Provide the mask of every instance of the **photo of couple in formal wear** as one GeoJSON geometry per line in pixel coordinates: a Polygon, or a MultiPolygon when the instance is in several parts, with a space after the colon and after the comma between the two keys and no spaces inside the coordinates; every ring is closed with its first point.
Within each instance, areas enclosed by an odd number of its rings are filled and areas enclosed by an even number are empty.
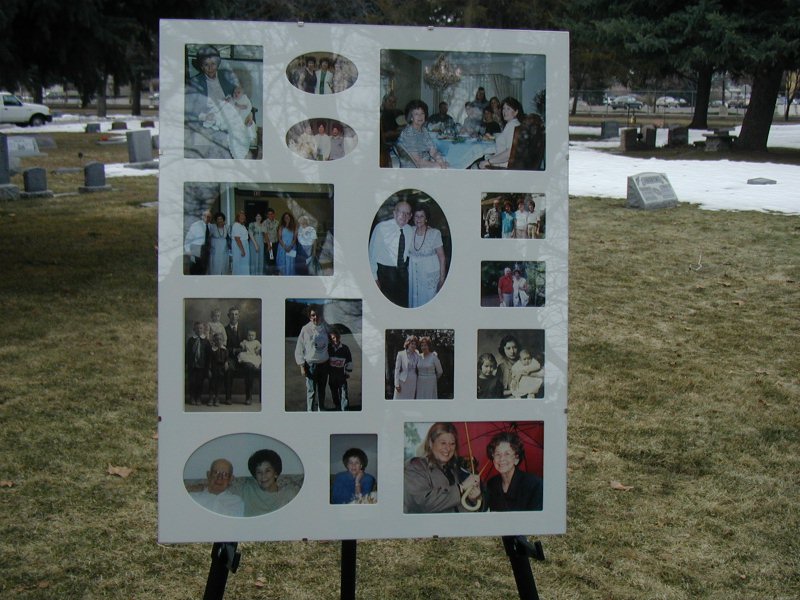
{"type": "Polygon", "coordinates": [[[261,317],[261,301],[257,299],[233,298],[193,298],[184,300],[185,374],[185,408],[186,412],[211,411],[258,411],[261,407],[262,326],[261,317]]]}
{"type": "Polygon", "coordinates": [[[189,158],[239,159],[261,158],[263,113],[262,85],[263,73],[263,48],[259,46],[233,45],[187,44],[185,48],[184,147],[184,157],[189,158]]]}
{"type": "Polygon", "coordinates": [[[450,329],[412,330],[408,329],[386,330],[385,387],[385,398],[399,400],[422,400],[453,399],[454,387],[454,330],[450,329]]]}
{"type": "Polygon", "coordinates": [[[335,434],[330,436],[330,503],[338,505],[351,504],[375,504],[378,500],[378,475],[379,471],[377,449],[377,434],[335,434]]]}
{"type": "Polygon", "coordinates": [[[372,223],[368,248],[368,254],[372,277],[379,289],[386,298],[400,307],[415,308],[425,305],[433,299],[445,283],[452,255],[452,245],[449,225],[441,208],[428,194],[416,189],[405,189],[394,194],[381,205],[372,223]]]}
{"type": "Polygon", "coordinates": [[[346,90],[353,86],[358,77],[358,71],[356,65],[346,57],[328,52],[314,52],[298,56],[289,63],[286,70],[286,75],[290,83],[298,89],[309,94],[322,95],[328,95],[338,93],[346,90]]]}
{"type": "Polygon", "coordinates": [[[408,422],[404,423],[404,514],[528,511],[539,511],[543,509],[543,457],[544,423],[540,421],[518,421],[514,422],[444,422],[428,423],[408,422]]]}
{"type": "Polygon", "coordinates": [[[289,412],[360,411],[362,404],[362,301],[354,299],[305,299],[298,298],[285,300],[285,410],[289,412]]]}
{"type": "Polygon", "coordinates": [[[193,501],[211,512],[230,517],[252,517],[276,511],[289,503],[297,496],[304,482],[304,469],[299,457],[289,446],[271,437],[249,433],[241,433],[218,437],[204,444],[191,455],[184,466],[183,475],[184,487],[193,501]]]}
{"type": "Polygon", "coordinates": [[[334,230],[333,186],[323,184],[212,183],[186,182],[184,188],[184,274],[196,275],[303,276],[329,276],[333,274],[334,230]]]}
{"type": "Polygon", "coordinates": [[[543,398],[545,389],[544,348],[545,334],[544,330],[487,330],[478,330],[477,346],[478,350],[477,369],[477,398],[483,399],[543,398]]]}
{"type": "Polygon", "coordinates": [[[545,305],[545,263],[541,261],[481,261],[481,307],[540,307],[545,305]]]}

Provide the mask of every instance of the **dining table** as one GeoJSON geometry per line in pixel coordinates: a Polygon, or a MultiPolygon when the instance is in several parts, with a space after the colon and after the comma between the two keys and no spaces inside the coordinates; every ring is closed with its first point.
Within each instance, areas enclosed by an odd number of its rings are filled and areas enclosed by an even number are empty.
{"type": "Polygon", "coordinates": [[[445,158],[448,163],[450,168],[457,169],[465,169],[486,155],[495,153],[495,141],[468,137],[462,138],[458,137],[454,138],[449,136],[437,137],[436,134],[432,134],[437,149],[445,158]]]}

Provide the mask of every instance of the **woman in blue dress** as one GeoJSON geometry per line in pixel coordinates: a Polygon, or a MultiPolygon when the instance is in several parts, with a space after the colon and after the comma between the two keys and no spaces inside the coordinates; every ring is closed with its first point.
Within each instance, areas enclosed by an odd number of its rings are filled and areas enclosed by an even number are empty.
{"type": "Polygon", "coordinates": [[[228,247],[229,229],[226,224],[226,220],[225,215],[221,212],[217,212],[214,217],[215,224],[209,226],[211,241],[211,246],[209,258],[209,267],[208,274],[213,275],[225,275],[229,273],[229,260],[228,247]]]}
{"type": "Polygon", "coordinates": [[[501,234],[502,238],[507,239],[512,238],[514,233],[515,215],[512,209],[511,201],[506,201],[504,204],[504,209],[501,218],[501,234]]]}
{"type": "Polygon", "coordinates": [[[295,261],[297,253],[297,224],[292,214],[286,211],[281,217],[281,221],[278,230],[278,240],[277,263],[278,270],[281,275],[295,275],[295,261]]]}
{"type": "Polygon", "coordinates": [[[250,241],[250,275],[260,275],[264,274],[264,247],[265,229],[263,225],[263,216],[258,212],[255,216],[255,221],[249,224],[248,230],[250,241]]]}

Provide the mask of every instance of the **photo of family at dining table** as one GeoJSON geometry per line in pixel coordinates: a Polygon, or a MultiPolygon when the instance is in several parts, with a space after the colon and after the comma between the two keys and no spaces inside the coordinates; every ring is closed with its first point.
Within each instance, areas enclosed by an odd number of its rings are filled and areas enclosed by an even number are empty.
{"type": "Polygon", "coordinates": [[[329,276],[333,274],[334,230],[333,186],[303,184],[185,183],[184,191],[184,273],[192,275],[228,275],[329,276]],[[233,214],[233,224],[228,223],[229,214],[233,214]]]}
{"type": "Polygon", "coordinates": [[[386,330],[385,387],[385,398],[397,400],[423,400],[452,399],[454,395],[454,346],[455,332],[451,329],[398,329],[386,330]]]}
{"type": "Polygon", "coordinates": [[[546,227],[545,193],[483,193],[481,200],[481,236],[485,239],[544,239],[546,227]]]}
{"type": "Polygon", "coordinates": [[[184,157],[189,158],[222,159],[254,159],[261,158],[263,114],[262,108],[263,50],[261,46],[213,44],[186,44],[185,49],[184,122],[184,157]]]}
{"type": "Polygon", "coordinates": [[[536,55],[398,50],[381,50],[381,107],[380,128],[381,142],[380,167],[391,168],[545,170],[545,57],[536,55]]]}
{"type": "Polygon", "coordinates": [[[381,205],[372,223],[368,247],[368,255],[372,277],[382,294],[397,306],[415,308],[425,305],[433,299],[445,283],[452,254],[452,245],[449,225],[441,208],[428,194],[416,189],[405,189],[394,194],[381,205]]]}
{"type": "Polygon", "coordinates": [[[428,423],[408,422],[404,424],[404,514],[528,511],[539,511],[543,509],[543,459],[544,423],[540,421],[517,421],[513,422],[444,422],[428,423]]]}
{"type": "Polygon", "coordinates": [[[185,330],[184,370],[185,374],[185,408],[187,412],[208,411],[241,411],[260,410],[261,400],[261,384],[260,380],[262,361],[261,301],[257,299],[231,298],[193,298],[184,300],[185,330]]]}
{"type": "Polygon", "coordinates": [[[540,329],[524,330],[478,330],[477,344],[478,350],[477,369],[477,399],[494,399],[543,398],[545,389],[544,352],[545,331],[540,329]]]}
{"type": "Polygon", "coordinates": [[[290,447],[271,437],[249,433],[240,433],[218,437],[204,444],[191,455],[184,466],[183,475],[184,487],[193,501],[211,512],[230,517],[252,517],[274,512],[290,503],[298,494],[304,483],[304,469],[299,457],[290,447]]]}
{"type": "Polygon", "coordinates": [[[545,286],[546,282],[545,265],[544,261],[481,261],[481,307],[540,307],[545,305],[545,286]]]}

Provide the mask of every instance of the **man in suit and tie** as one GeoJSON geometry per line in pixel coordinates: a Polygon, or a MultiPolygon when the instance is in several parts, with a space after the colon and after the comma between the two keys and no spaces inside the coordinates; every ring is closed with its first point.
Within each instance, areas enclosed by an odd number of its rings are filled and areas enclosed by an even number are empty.
{"type": "Polygon", "coordinates": [[[394,207],[392,219],[388,219],[377,224],[371,234],[369,243],[368,252],[372,275],[383,294],[391,301],[401,307],[408,307],[409,303],[408,292],[408,276],[409,248],[413,241],[414,229],[408,223],[412,213],[411,205],[406,200],[400,200],[394,207]]]}
{"type": "MultiPolygon", "coordinates": [[[[205,324],[200,321],[193,321],[193,335],[187,340],[185,352],[185,365],[188,383],[189,399],[190,404],[195,406],[200,404],[204,380],[208,377],[211,363],[211,355],[212,351],[210,343],[207,338],[205,324]]],[[[212,404],[209,399],[208,404],[212,404]]]]}
{"type": "Polygon", "coordinates": [[[247,339],[247,328],[239,322],[240,310],[237,305],[229,309],[228,314],[229,323],[225,328],[227,337],[228,361],[228,368],[225,374],[225,405],[232,405],[232,392],[234,377],[238,374],[243,374],[245,382],[245,391],[246,397],[245,404],[250,405],[252,401],[252,394],[253,380],[257,370],[254,366],[248,363],[240,363],[237,356],[242,352],[241,341],[247,339]]]}

